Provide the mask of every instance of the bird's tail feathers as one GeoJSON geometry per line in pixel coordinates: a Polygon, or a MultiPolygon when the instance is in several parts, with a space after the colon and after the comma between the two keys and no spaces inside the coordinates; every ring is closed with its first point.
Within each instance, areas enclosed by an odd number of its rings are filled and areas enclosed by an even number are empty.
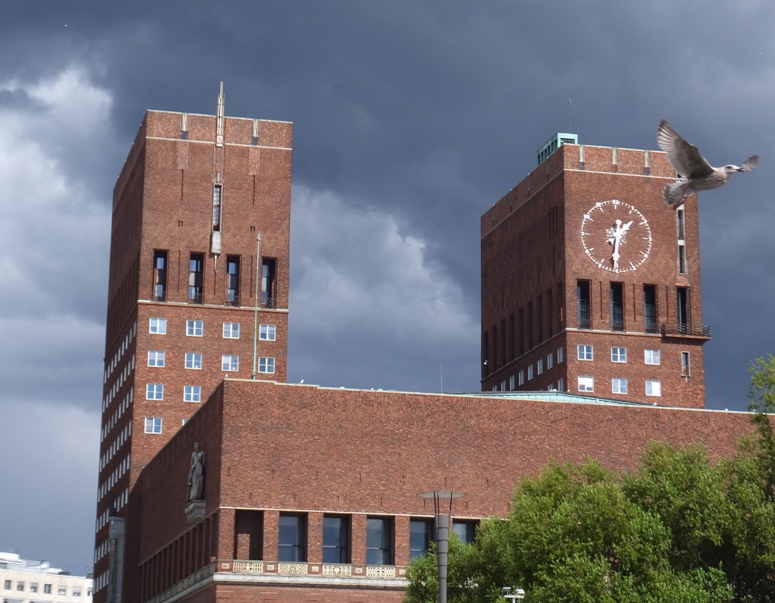
{"type": "Polygon", "coordinates": [[[667,185],[664,190],[663,195],[664,199],[668,206],[673,207],[671,208],[676,209],[683,204],[683,201],[686,196],[685,192],[684,183],[680,181],[676,181],[667,185]]]}

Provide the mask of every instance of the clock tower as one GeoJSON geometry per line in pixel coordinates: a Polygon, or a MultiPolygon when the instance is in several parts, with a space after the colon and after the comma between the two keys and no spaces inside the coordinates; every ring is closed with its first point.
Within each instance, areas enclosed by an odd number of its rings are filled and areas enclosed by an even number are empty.
{"type": "Polygon", "coordinates": [[[554,390],[622,401],[697,408],[705,407],[703,344],[710,339],[710,328],[702,324],[697,196],[692,194],[678,210],[668,207],[661,198],[664,187],[676,177],[663,152],[580,145],[574,135],[560,134],[538,152],[538,167],[481,217],[482,298],[482,390],[554,390]]]}

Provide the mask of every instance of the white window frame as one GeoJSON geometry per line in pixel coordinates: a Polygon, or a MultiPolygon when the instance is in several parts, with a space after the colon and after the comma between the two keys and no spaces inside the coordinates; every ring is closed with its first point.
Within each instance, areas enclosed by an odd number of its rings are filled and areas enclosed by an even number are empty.
{"type": "Polygon", "coordinates": [[[222,337],[228,339],[240,339],[240,322],[223,322],[223,330],[222,337]]]}
{"type": "Polygon", "coordinates": [[[268,341],[276,341],[276,325],[272,324],[261,324],[259,327],[259,340],[268,341]]]}
{"type": "Polygon", "coordinates": [[[193,337],[203,337],[203,320],[186,320],[186,335],[193,337]]]}
{"type": "Polygon", "coordinates": [[[145,417],[144,433],[153,434],[161,434],[163,431],[163,418],[159,417],[145,417]]]}
{"type": "Polygon", "coordinates": [[[516,376],[512,374],[509,378],[509,387],[510,391],[514,391],[516,388],[516,376]]]}
{"type": "Polygon", "coordinates": [[[154,350],[149,350],[147,362],[149,367],[156,367],[160,368],[165,366],[166,359],[166,355],[164,351],[154,350]]]}
{"type": "Polygon", "coordinates": [[[533,379],[534,377],[534,366],[535,365],[531,364],[527,367],[527,380],[529,381],[533,379]]]}
{"type": "Polygon", "coordinates": [[[519,371],[518,376],[518,385],[520,386],[524,385],[525,381],[525,373],[524,369],[523,369],[519,371]]]}
{"type": "Polygon", "coordinates": [[[612,378],[611,383],[612,393],[617,394],[628,394],[628,380],[625,378],[612,378]]]}
{"type": "Polygon", "coordinates": [[[186,352],[185,357],[185,363],[184,365],[186,369],[195,370],[201,370],[203,362],[202,359],[202,353],[190,352],[186,352]]]}
{"type": "Polygon", "coordinates": [[[556,349],[557,364],[560,364],[564,362],[564,348],[565,347],[561,346],[556,349]]]}
{"type": "Polygon", "coordinates": [[[258,362],[258,372],[266,374],[275,374],[275,357],[259,357],[258,362]]]}
{"type": "Polygon", "coordinates": [[[546,369],[549,370],[553,368],[554,357],[552,353],[551,353],[546,356],[546,369]]]}
{"type": "Polygon", "coordinates": [[[593,361],[594,357],[593,346],[586,344],[577,344],[577,356],[578,360],[583,361],[593,361]]]}
{"type": "Polygon", "coordinates": [[[644,352],[644,363],[647,365],[661,365],[660,350],[645,349],[644,352]]]}
{"type": "Polygon", "coordinates": [[[611,349],[611,361],[615,363],[627,363],[627,351],[626,347],[613,346],[611,349]]]}
{"type": "Polygon", "coordinates": [[[536,371],[537,375],[541,375],[543,373],[544,369],[543,358],[541,358],[537,360],[537,365],[536,371]]]}
{"type": "Polygon", "coordinates": [[[195,385],[184,385],[184,397],[183,395],[184,402],[189,402],[196,403],[201,402],[201,386],[195,385]]]}
{"type": "Polygon", "coordinates": [[[230,371],[235,372],[239,370],[239,355],[225,354],[222,357],[222,371],[230,371]]]}
{"type": "Polygon", "coordinates": [[[167,319],[158,317],[151,317],[149,320],[149,334],[166,334],[167,324],[167,319]]]}
{"type": "Polygon", "coordinates": [[[580,375],[578,378],[578,391],[586,393],[594,392],[594,376],[580,375]]]}
{"type": "Polygon", "coordinates": [[[645,384],[646,396],[661,397],[661,381],[657,380],[646,380],[645,384]]]}
{"type": "Polygon", "coordinates": [[[164,385],[156,383],[147,383],[146,386],[146,400],[164,400],[164,385]]]}

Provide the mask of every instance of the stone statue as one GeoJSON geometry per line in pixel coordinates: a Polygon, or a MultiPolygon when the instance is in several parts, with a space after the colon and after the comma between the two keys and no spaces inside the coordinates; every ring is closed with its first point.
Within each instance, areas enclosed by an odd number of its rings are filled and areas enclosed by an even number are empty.
{"type": "Polygon", "coordinates": [[[204,499],[205,462],[205,453],[201,448],[198,442],[194,444],[194,450],[191,457],[191,466],[188,475],[188,500],[191,501],[204,499]]]}

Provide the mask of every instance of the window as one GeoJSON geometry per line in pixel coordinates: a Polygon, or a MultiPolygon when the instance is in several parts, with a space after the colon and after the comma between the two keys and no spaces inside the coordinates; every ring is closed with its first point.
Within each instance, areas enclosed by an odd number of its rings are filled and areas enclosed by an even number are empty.
{"type": "Polygon", "coordinates": [[[661,396],[661,382],[657,380],[646,380],[646,396],[661,396]]]}
{"type": "Polygon", "coordinates": [[[17,591],[24,591],[25,589],[25,582],[23,581],[17,581],[17,591]]]}
{"type": "Polygon", "coordinates": [[[546,360],[546,366],[547,370],[551,369],[553,366],[554,355],[551,353],[547,355],[546,360]]]}
{"type": "Polygon", "coordinates": [[[240,258],[236,256],[227,256],[227,303],[231,305],[239,305],[239,274],[240,258]]]}
{"type": "Polygon", "coordinates": [[[5,580],[4,583],[4,588],[7,590],[11,590],[12,586],[12,584],[11,580],[5,580]]]}
{"type": "Polygon", "coordinates": [[[323,563],[350,563],[350,517],[344,516],[324,515],[323,522],[323,563]]]}
{"type": "Polygon", "coordinates": [[[524,385],[525,381],[525,373],[524,369],[519,371],[518,376],[518,383],[520,386],[524,385]]]}
{"type": "Polygon", "coordinates": [[[452,530],[457,536],[460,541],[465,544],[470,544],[474,542],[475,538],[475,534],[478,524],[476,521],[453,520],[452,530]]]}
{"type": "Polygon", "coordinates": [[[190,255],[189,268],[188,295],[188,299],[196,303],[202,303],[203,299],[202,295],[203,289],[203,277],[204,255],[200,253],[193,253],[190,255]]]}
{"type": "Polygon", "coordinates": [[[648,333],[657,333],[657,308],[656,304],[657,294],[655,285],[644,285],[644,330],[648,333]]]}
{"type": "Polygon", "coordinates": [[[275,357],[259,357],[259,365],[258,369],[259,373],[266,373],[273,374],[275,371],[275,357]]]}
{"type": "Polygon", "coordinates": [[[660,350],[653,350],[645,349],[644,352],[644,360],[645,364],[650,365],[660,365],[660,350]]]}
{"type": "Polygon", "coordinates": [[[558,391],[565,391],[565,378],[560,378],[557,383],[557,387],[558,391]]]}
{"type": "Polygon", "coordinates": [[[259,340],[276,341],[276,325],[262,324],[259,328],[259,340]]]}
{"type": "Polygon", "coordinates": [[[203,320],[187,320],[186,327],[186,335],[188,336],[203,337],[203,320]]]}
{"type": "Polygon", "coordinates": [[[201,386],[189,385],[184,385],[184,402],[194,402],[196,403],[201,402],[201,386]]]}
{"type": "Polygon", "coordinates": [[[72,589],[72,596],[75,597],[80,597],[81,595],[81,587],[79,586],[73,586],[72,589]]]}
{"type": "Polygon", "coordinates": [[[393,539],[392,520],[389,518],[382,518],[368,517],[367,522],[366,547],[366,563],[372,565],[392,565],[393,561],[393,539]]]}
{"type": "Polygon", "coordinates": [[[627,394],[628,390],[627,379],[619,378],[612,378],[612,392],[616,394],[627,394]]]}
{"type": "Polygon", "coordinates": [[[306,516],[281,513],[279,519],[278,561],[295,562],[301,562],[306,561],[306,516]]]}
{"type": "Polygon", "coordinates": [[[615,331],[624,331],[624,309],[623,304],[624,290],[623,283],[611,283],[610,290],[611,329],[615,331]]]}
{"type": "Polygon", "coordinates": [[[34,582],[33,581],[30,585],[30,592],[35,593],[39,592],[38,591],[38,583],[34,582]]]}
{"type": "Polygon", "coordinates": [[[683,241],[680,241],[678,248],[678,268],[680,274],[686,274],[687,270],[686,259],[686,249],[683,241]]]}
{"type": "Polygon", "coordinates": [[[410,560],[420,557],[428,550],[430,542],[432,541],[433,521],[428,519],[410,519],[410,541],[409,546],[410,560]]]}
{"type": "Polygon", "coordinates": [[[240,339],[240,323],[236,322],[223,322],[223,338],[236,339],[240,339]]]}
{"type": "Polygon", "coordinates": [[[557,364],[560,364],[564,362],[564,347],[559,347],[556,352],[557,362],[557,364]]]}
{"type": "Polygon", "coordinates": [[[165,367],[165,351],[148,351],[148,367],[165,367]]]}
{"type": "Polygon", "coordinates": [[[185,369],[202,369],[202,354],[200,353],[187,352],[185,355],[185,369]]]}
{"type": "Polygon", "coordinates": [[[543,360],[542,358],[537,360],[537,374],[540,375],[543,373],[544,367],[543,360]]]}
{"type": "Polygon", "coordinates": [[[221,209],[222,189],[222,185],[216,184],[213,189],[213,231],[219,231],[221,223],[221,209]]]}
{"type": "Polygon", "coordinates": [[[67,592],[67,587],[63,585],[59,585],[57,591],[58,589],[58,595],[61,596],[66,596],[67,592]]]}
{"type": "Polygon", "coordinates": [[[581,392],[594,392],[594,378],[591,376],[578,376],[578,390],[581,392]]]}
{"type": "Polygon", "coordinates": [[[167,322],[167,318],[155,318],[153,317],[149,319],[149,333],[154,334],[166,334],[167,322]]]}
{"type": "Polygon", "coordinates": [[[222,355],[222,371],[239,371],[239,355],[222,355]]]}
{"type": "Polygon", "coordinates": [[[146,399],[151,400],[163,400],[164,386],[163,384],[150,383],[146,385],[146,399]]]}
{"type": "Polygon", "coordinates": [[[166,283],[167,251],[160,251],[158,250],[154,252],[154,282],[153,280],[154,291],[153,296],[156,301],[165,301],[166,297],[166,283]]]}
{"type": "Polygon", "coordinates": [[[265,307],[272,308],[276,307],[275,292],[276,268],[276,260],[273,258],[264,258],[262,264],[261,296],[261,304],[265,307]]]}
{"type": "Polygon", "coordinates": [[[513,392],[516,388],[516,379],[515,375],[511,375],[509,378],[509,390],[513,392]]]}
{"type": "Polygon", "coordinates": [[[585,329],[591,328],[590,313],[590,282],[579,280],[577,283],[577,318],[578,328],[585,329]]]}
{"type": "Polygon", "coordinates": [[[579,344],[577,348],[577,355],[579,360],[592,361],[593,359],[593,346],[589,345],[579,344]]]}
{"type": "Polygon", "coordinates": [[[685,209],[681,208],[676,210],[677,230],[677,240],[685,240],[685,209]]]}
{"type": "Polygon", "coordinates": [[[611,347],[611,361],[617,363],[627,363],[627,353],[626,348],[622,347],[611,347]]]}
{"type": "Polygon", "coordinates": [[[162,417],[145,417],[145,433],[154,434],[162,434],[162,417]]]}
{"type": "Polygon", "coordinates": [[[52,592],[52,585],[50,584],[44,584],[44,594],[51,594],[52,592]]]}
{"type": "Polygon", "coordinates": [[[688,351],[683,351],[685,352],[681,352],[681,375],[685,377],[691,376],[690,365],[690,355],[688,351]]]}
{"type": "Polygon", "coordinates": [[[527,380],[529,381],[533,379],[534,377],[534,365],[530,364],[527,369],[527,380]]]}
{"type": "Polygon", "coordinates": [[[689,322],[689,289],[685,287],[678,287],[677,290],[677,310],[676,308],[679,329],[681,333],[687,333],[689,322]]]}

